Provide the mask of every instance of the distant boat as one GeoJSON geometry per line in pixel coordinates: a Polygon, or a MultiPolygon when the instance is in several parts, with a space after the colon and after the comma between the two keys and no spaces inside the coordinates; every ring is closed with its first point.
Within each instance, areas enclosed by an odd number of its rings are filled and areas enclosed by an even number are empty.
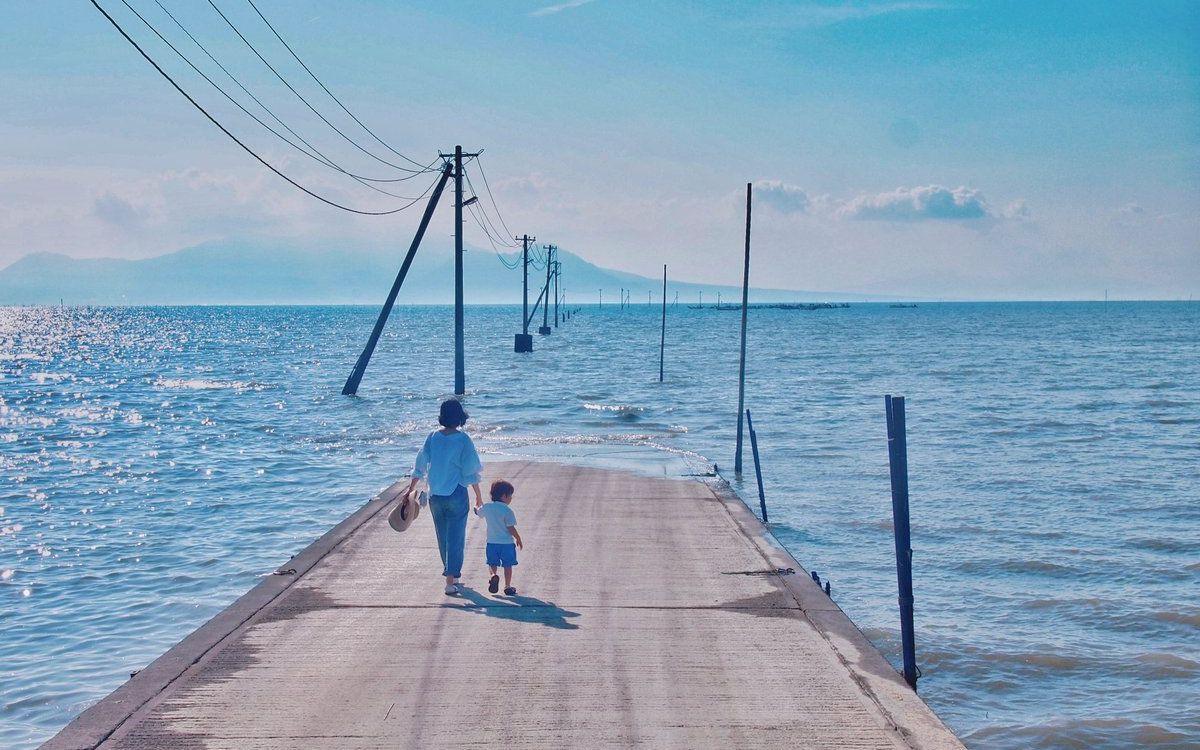
{"type": "Polygon", "coordinates": [[[915,308],[919,306],[914,303],[893,303],[888,306],[894,308],[915,308]]]}

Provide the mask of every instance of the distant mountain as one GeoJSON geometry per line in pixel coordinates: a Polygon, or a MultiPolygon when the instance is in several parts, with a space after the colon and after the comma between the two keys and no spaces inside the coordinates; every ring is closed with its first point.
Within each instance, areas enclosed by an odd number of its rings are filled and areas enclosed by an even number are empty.
{"type": "MultiPolygon", "coordinates": [[[[260,243],[210,243],[143,260],[79,259],[52,253],[32,253],[0,271],[0,304],[84,304],[107,305],[240,304],[377,304],[383,302],[408,248],[389,250],[333,247],[301,248],[288,244],[260,243]]],[[[661,280],[599,267],[571,253],[561,250],[562,286],[569,301],[595,303],[602,288],[606,302],[617,302],[620,288],[629,289],[631,301],[661,300],[661,280]]],[[[465,258],[465,285],[468,304],[518,303],[521,298],[521,271],[508,269],[493,251],[471,248],[465,258]]],[[[453,253],[449,248],[425,247],[418,253],[398,298],[399,304],[441,304],[453,301],[453,253]]],[[[705,304],[740,300],[740,287],[697,284],[669,280],[669,296],[692,304],[703,294],[705,304]]],[[[751,300],[761,302],[863,299],[861,295],[764,289],[752,289],[751,300]]],[[[531,305],[544,282],[545,271],[530,270],[531,305]]],[[[504,256],[509,265],[520,261],[520,253],[504,256]]]]}

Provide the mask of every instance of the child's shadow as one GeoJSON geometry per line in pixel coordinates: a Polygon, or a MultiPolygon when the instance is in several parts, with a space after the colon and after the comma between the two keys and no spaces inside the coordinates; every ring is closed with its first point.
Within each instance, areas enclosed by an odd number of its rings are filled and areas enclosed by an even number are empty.
{"type": "Polygon", "coordinates": [[[459,608],[465,611],[478,612],[491,617],[539,624],[558,629],[579,629],[578,625],[567,621],[568,618],[580,617],[579,613],[563,609],[551,603],[532,597],[520,595],[497,599],[486,596],[464,585],[459,596],[466,601],[465,605],[459,608]]]}

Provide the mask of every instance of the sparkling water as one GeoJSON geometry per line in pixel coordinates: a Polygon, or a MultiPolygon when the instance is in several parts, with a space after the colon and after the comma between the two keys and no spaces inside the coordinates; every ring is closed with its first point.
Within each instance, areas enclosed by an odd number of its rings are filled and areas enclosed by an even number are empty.
{"type": "MultiPolygon", "coordinates": [[[[899,645],[883,394],[907,396],[919,692],[969,745],[976,748],[1193,747],[1200,743],[1200,501],[1200,305],[1189,303],[1014,303],[990,304],[855,305],[830,311],[753,310],[750,316],[746,403],[755,415],[773,531],[801,563],[832,582],[833,598],[896,665],[899,645]]],[[[452,312],[448,307],[397,308],[355,399],[339,394],[377,313],[366,307],[218,307],[210,308],[0,308],[0,746],[34,747],[406,471],[453,380],[452,312]]],[[[739,313],[669,306],[665,382],[658,383],[659,307],[588,306],[524,356],[511,352],[519,307],[467,308],[468,428],[491,457],[538,455],[581,461],[617,446],[668,453],[695,467],[715,461],[732,480],[739,313]]],[[[747,448],[747,485],[734,484],[757,507],[747,448]]]]}

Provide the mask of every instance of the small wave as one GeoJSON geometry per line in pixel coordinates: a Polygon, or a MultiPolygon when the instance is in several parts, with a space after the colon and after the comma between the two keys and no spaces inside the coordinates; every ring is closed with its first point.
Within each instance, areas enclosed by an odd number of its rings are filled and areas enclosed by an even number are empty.
{"type": "Polygon", "coordinates": [[[209,390],[228,389],[240,391],[250,390],[259,391],[267,388],[265,384],[253,382],[235,381],[222,381],[200,378],[160,378],[154,382],[154,387],[163,388],[197,390],[209,390]]]}
{"type": "Polygon", "coordinates": [[[1138,538],[1130,541],[1126,546],[1136,549],[1146,549],[1163,552],[1190,552],[1196,548],[1195,543],[1182,540],[1165,538],[1138,538]]]}
{"type": "Polygon", "coordinates": [[[44,384],[48,382],[55,383],[74,378],[73,374],[67,373],[35,372],[29,374],[29,379],[39,384],[44,384]]]}
{"type": "Polygon", "coordinates": [[[1160,611],[1152,613],[1151,617],[1158,621],[1187,625],[1196,628],[1200,629],[1200,612],[1185,613],[1170,611],[1160,611]]]}
{"type": "Polygon", "coordinates": [[[1041,560],[1005,560],[1001,561],[987,560],[975,560],[962,563],[959,567],[962,571],[986,573],[999,571],[1009,573],[1033,573],[1047,575],[1068,575],[1073,574],[1077,571],[1069,566],[1041,560]]]}
{"type": "Polygon", "coordinates": [[[1136,662],[1146,668],[1143,672],[1148,678],[1163,677],[1169,678],[1193,676],[1200,672],[1200,663],[1174,654],[1162,652],[1150,652],[1135,657],[1136,662]]]}
{"type": "Polygon", "coordinates": [[[1044,609],[1053,609],[1063,607],[1077,607],[1098,608],[1106,606],[1110,603],[1107,600],[1098,598],[1085,598],[1065,599],[1049,598],[1047,599],[1037,599],[1025,601],[1020,605],[1024,608],[1037,610],[1044,609]]]}
{"type": "Polygon", "coordinates": [[[637,414],[644,411],[644,407],[640,407],[631,405],[614,405],[594,403],[586,403],[582,406],[588,410],[592,411],[611,412],[627,414],[637,414]]]}
{"type": "Polygon", "coordinates": [[[1143,406],[1155,408],[1186,408],[1192,405],[1190,402],[1170,399],[1152,399],[1144,402],[1143,406]]]}

